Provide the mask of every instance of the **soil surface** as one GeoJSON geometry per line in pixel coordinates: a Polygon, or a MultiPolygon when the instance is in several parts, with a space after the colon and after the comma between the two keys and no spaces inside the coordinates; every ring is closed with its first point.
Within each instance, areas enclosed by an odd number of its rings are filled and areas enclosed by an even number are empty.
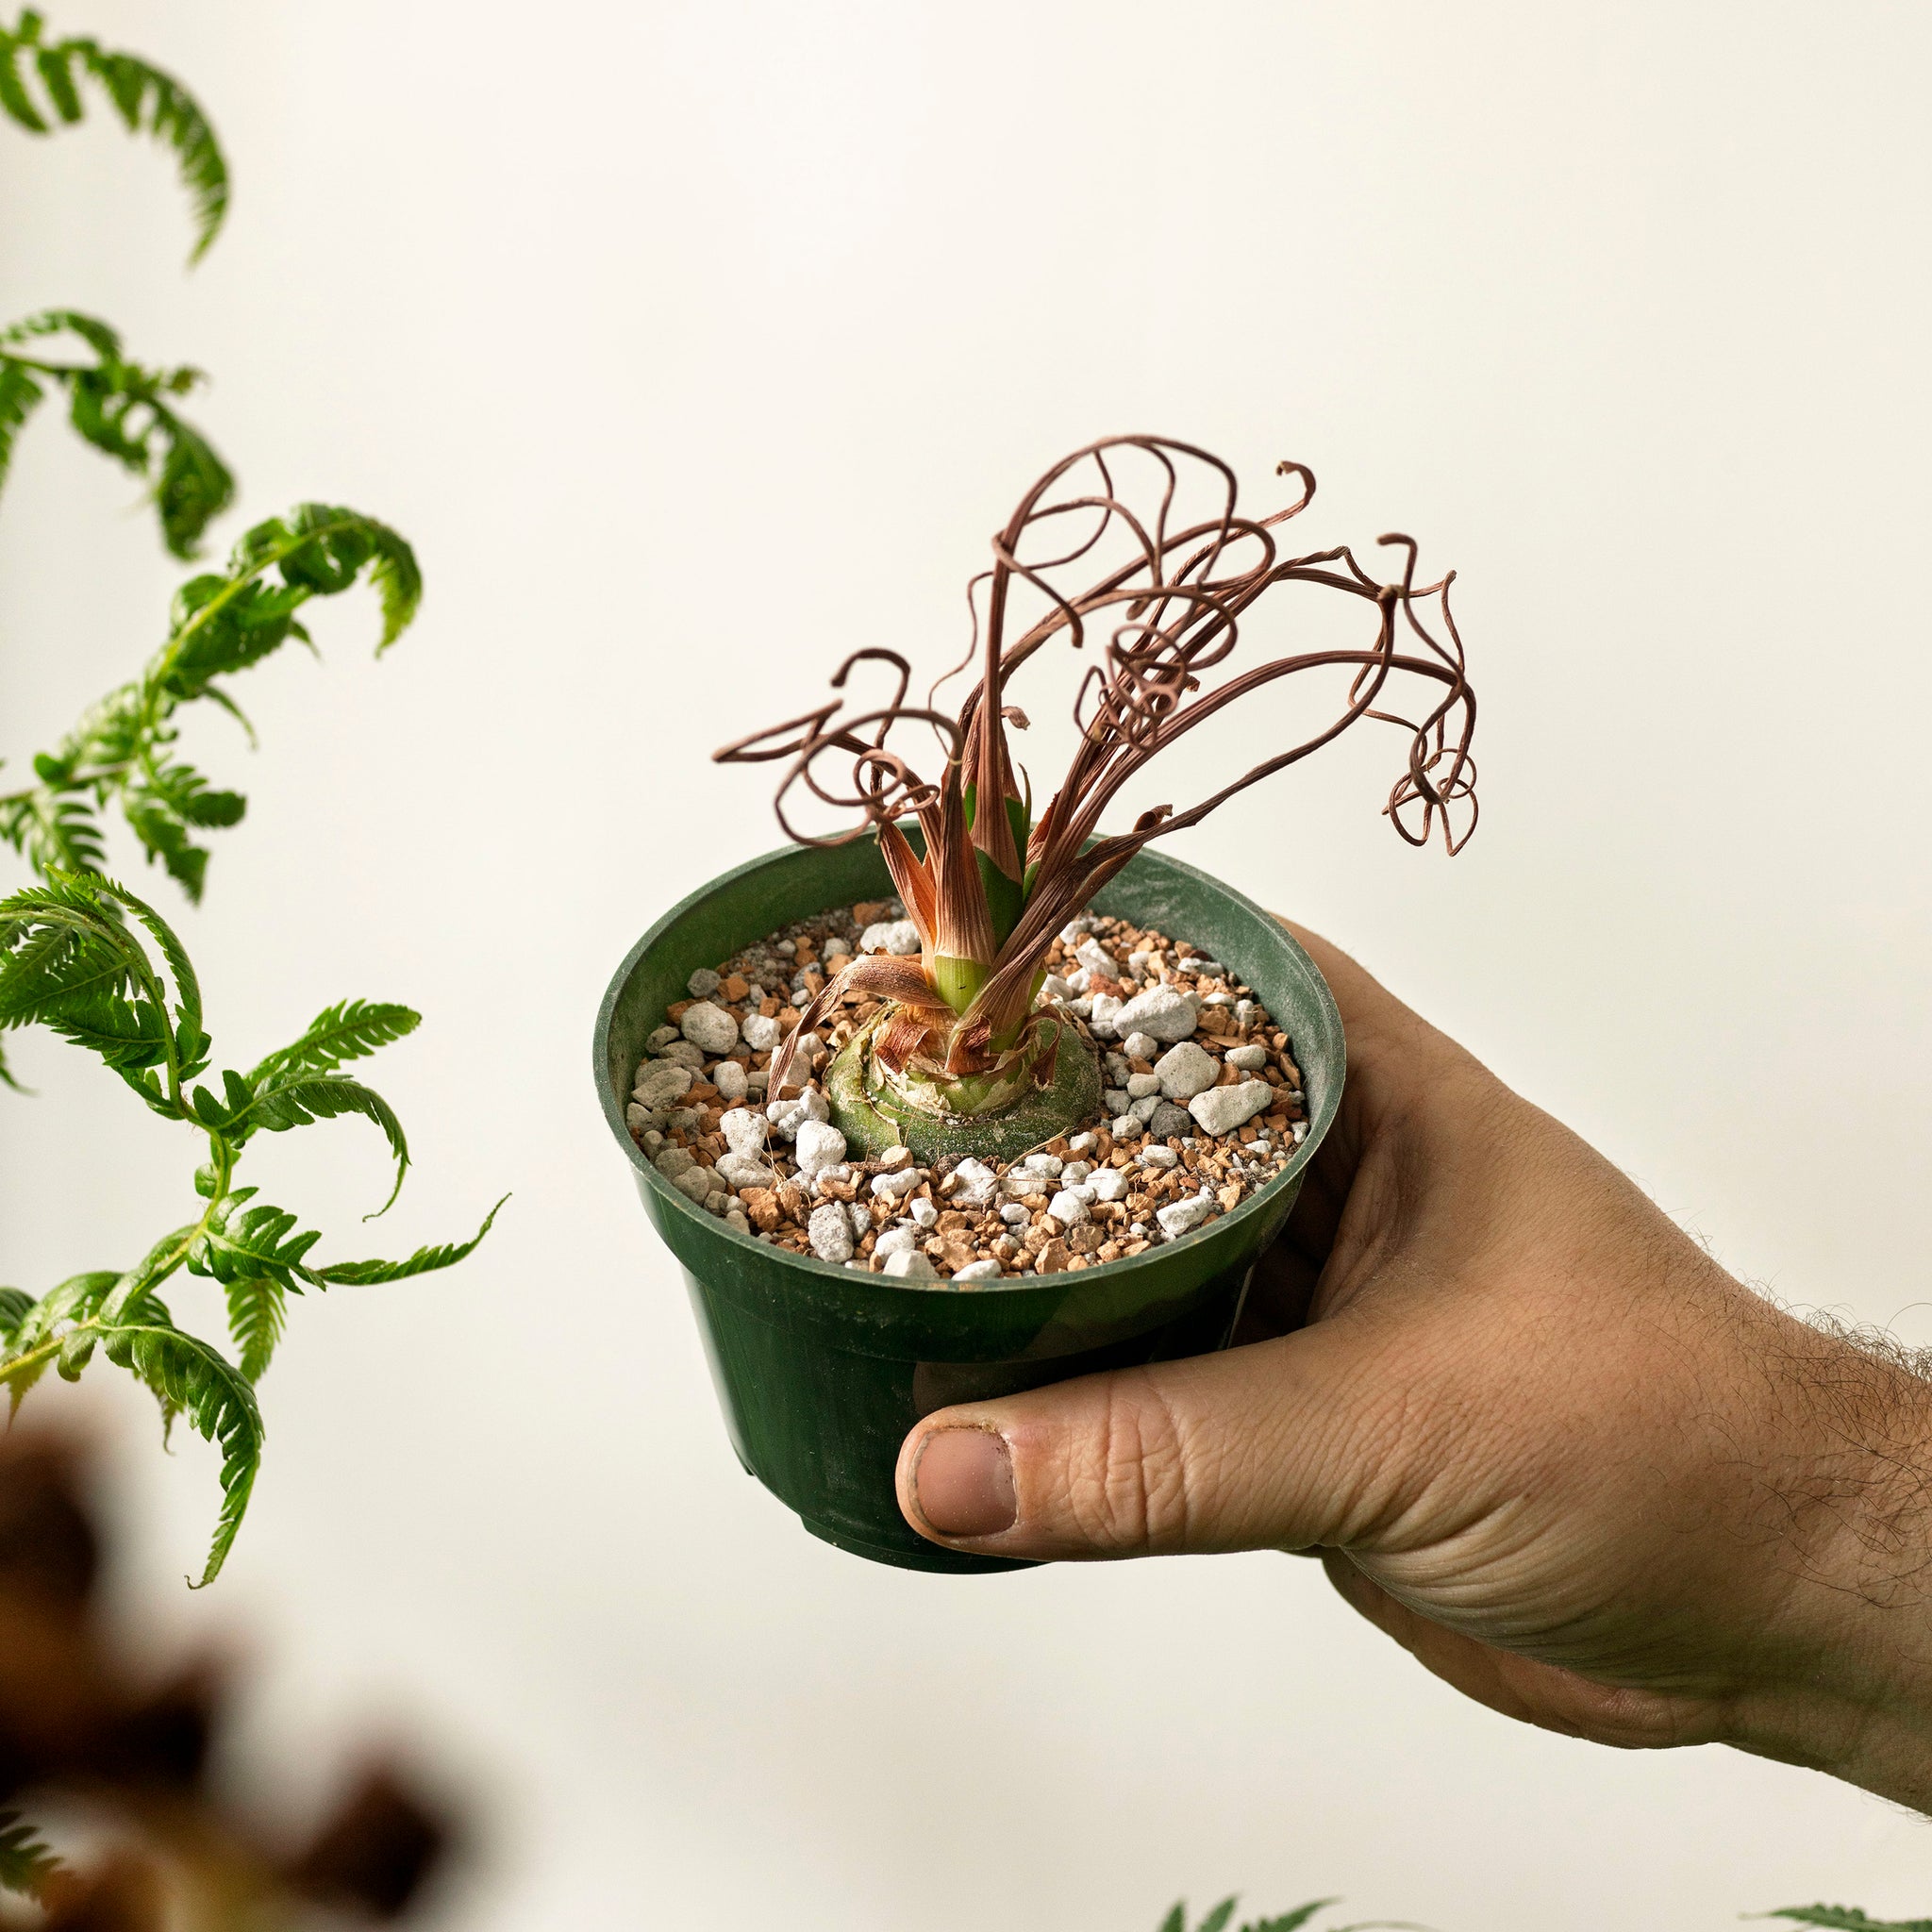
{"type": "Polygon", "coordinates": [[[1097,915],[1074,921],[1054,943],[1044,991],[1097,1046],[1107,1081],[1103,1108],[1091,1123],[1009,1162],[961,1158],[922,1168],[903,1146],[872,1159],[851,1159],[816,1084],[832,1054],[878,1009],[869,995],[850,994],[824,1037],[807,1036],[790,1078],[809,1069],[813,1084],[768,1094],[772,1055],[825,981],[862,950],[917,951],[916,936],[896,899],[839,908],[779,930],[711,969],[700,969],[647,1043],[626,1118],[635,1141],[672,1184],[744,1234],[829,1261],[916,1279],[949,1279],[964,1290],[991,1280],[1103,1265],[1181,1237],[1231,1209],[1283,1168],[1307,1131],[1305,1097],[1291,1042],[1232,971],[1166,935],[1097,915]]]}

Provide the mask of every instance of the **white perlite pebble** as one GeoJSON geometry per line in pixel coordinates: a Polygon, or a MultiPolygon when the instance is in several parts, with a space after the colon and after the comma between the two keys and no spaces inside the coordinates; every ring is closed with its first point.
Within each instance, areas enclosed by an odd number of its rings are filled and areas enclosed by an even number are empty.
{"type": "Polygon", "coordinates": [[[1068,1190],[1055,1194],[1049,1203],[1047,1212],[1052,1218],[1065,1225],[1070,1226],[1088,1221],[1091,1217],[1089,1207],[1074,1191],[1068,1190]]]}
{"type": "Polygon", "coordinates": [[[718,1056],[727,1055],[738,1043],[739,1031],[736,1020],[725,1010],[707,1001],[701,1001],[687,1008],[679,1023],[683,1037],[708,1054],[718,1056]]]}
{"type": "Polygon", "coordinates": [[[1155,1072],[1158,1075],[1160,1091],[1170,1100],[1183,1104],[1214,1086],[1219,1076],[1219,1065],[1206,1050],[1192,1041],[1186,1041],[1173,1047],[1156,1063],[1155,1072]]]}
{"type": "Polygon", "coordinates": [[[1163,1235],[1168,1239],[1173,1240],[1195,1228],[1212,1215],[1216,1204],[1210,1195],[1201,1194],[1159,1208],[1156,1217],[1163,1235]]]}
{"type": "Polygon", "coordinates": [[[1160,1042],[1148,1033],[1141,1031],[1134,1031],[1127,1034],[1122,1043],[1122,1051],[1126,1058],[1152,1061],[1159,1056],[1160,1042]]]}
{"type": "Polygon", "coordinates": [[[1082,1132],[1072,1137],[1068,1144],[1073,1153],[1083,1156],[1092,1151],[1096,1143],[1094,1135],[1090,1132],[1082,1132]]]}
{"type": "Polygon", "coordinates": [[[1113,956],[1095,940],[1089,936],[1076,945],[1075,954],[1079,966],[1090,974],[1110,978],[1117,976],[1118,965],[1113,956]]]}
{"type": "Polygon", "coordinates": [[[846,1211],[856,1241],[863,1239],[866,1234],[872,1231],[873,1222],[870,1208],[861,1201],[856,1200],[846,1206],[846,1211]]]}
{"type": "Polygon", "coordinates": [[[769,1102],[764,1112],[774,1130],[781,1140],[794,1140],[799,1127],[808,1121],[823,1122],[828,1120],[829,1108],[824,1095],[814,1088],[807,1088],[795,1098],[769,1102]]]}
{"type": "Polygon", "coordinates": [[[824,1169],[844,1162],[847,1151],[847,1141],[841,1131],[825,1122],[807,1120],[800,1123],[795,1131],[795,1157],[801,1176],[814,1177],[824,1169]]]}
{"type": "Polygon", "coordinates": [[[901,957],[918,954],[922,950],[918,926],[910,919],[893,922],[879,922],[866,927],[860,936],[859,948],[861,953],[882,952],[901,957]]]}
{"type": "Polygon", "coordinates": [[[747,1094],[747,1069],[738,1060],[726,1059],[719,1063],[712,1073],[712,1080],[721,1098],[733,1107],[741,1102],[747,1094]]]}
{"type": "Polygon", "coordinates": [[[641,1071],[634,1091],[634,1099],[641,1105],[654,1109],[665,1107],[687,1092],[693,1082],[691,1070],[674,1061],[657,1061],[641,1071]]]}
{"type": "Polygon", "coordinates": [[[1087,1181],[1093,1171],[1093,1163],[1083,1160],[1072,1160],[1064,1164],[1061,1176],[1064,1185],[1071,1187],[1087,1181]]]}
{"type": "Polygon", "coordinates": [[[699,968],[692,972],[687,982],[687,989],[693,999],[705,1000],[717,991],[721,984],[721,975],[714,970],[708,968],[699,968]]]}
{"type": "Polygon", "coordinates": [[[1267,1063],[1268,1055],[1266,1047],[1257,1041],[1230,1048],[1225,1055],[1226,1062],[1244,1072],[1259,1072],[1267,1063]]]}
{"type": "Polygon", "coordinates": [[[1021,1227],[1029,1224],[1031,1216],[1028,1208],[1017,1202],[1008,1204],[999,1210],[1000,1218],[1009,1226],[1021,1227]]]}
{"type": "Polygon", "coordinates": [[[910,1211],[913,1221],[923,1229],[929,1229],[936,1224],[940,1209],[929,1200],[922,1198],[911,1203],[910,1211]]]}
{"type": "Polygon", "coordinates": [[[1124,1091],[1130,1101],[1159,1094],[1162,1090],[1161,1075],[1158,1073],[1130,1074],[1124,1091]]]}
{"type": "Polygon", "coordinates": [[[873,1178],[870,1191],[874,1197],[891,1200],[897,1200],[912,1192],[919,1186],[920,1174],[916,1169],[908,1168],[895,1173],[878,1174],[873,1178]]]}
{"type": "Polygon", "coordinates": [[[712,1177],[708,1170],[694,1166],[674,1176],[672,1184],[695,1203],[702,1205],[712,1191],[712,1177]]]}
{"type": "Polygon", "coordinates": [[[733,1150],[718,1158],[715,1171],[735,1190],[771,1187],[777,1179],[776,1171],[753,1153],[733,1150]]]}
{"type": "Polygon", "coordinates": [[[720,1119],[719,1128],[733,1152],[761,1154],[765,1145],[765,1122],[756,1113],[741,1107],[726,1110],[720,1119]]]}
{"type": "Polygon", "coordinates": [[[1138,1158],[1141,1165],[1169,1171],[1178,1164],[1180,1157],[1175,1151],[1163,1145],[1152,1145],[1141,1151],[1138,1158]]]}
{"type": "Polygon", "coordinates": [[[820,1259],[836,1264],[849,1260],[853,1257],[855,1245],[851,1224],[842,1205],[828,1204],[814,1209],[809,1218],[808,1231],[812,1252],[820,1259]]]}
{"type": "Polygon", "coordinates": [[[998,1177],[991,1166],[970,1157],[961,1160],[953,1171],[953,1187],[949,1198],[962,1208],[983,1208],[992,1202],[998,1191],[998,1177]]]}
{"type": "Polygon", "coordinates": [[[1044,997],[1055,1001],[1071,1002],[1076,995],[1076,990],[1069,980],[1058,975],[1050,974],[1043,979],[1041,991],[1044,997]]]}
{"type": "Polygon", "coordinates": [[[1174,1042],[1187,1039],[1196,1030],[1197,1017],[1193,1003],[1176,989],[1164,985],[1149,988],[1125,1003],[1115,1017],[1116,1030],[1127,1033],[1141,1031],[1153,1036],[1157,1041],[1174,1042]]]}
{"type": "Polygon", "coordinates": [[[1122,1200],[1129,1191],[1128,1178],[1123,1170],[1108,1167],[1097,1171],[1091,1177],[1091,1183],[1096,1199],[1103,1202],[1116,1202],[1122,1200]]]}
{"type": "Polygon", "coordinates": [[[1063,1162],[1059,1157],[1044,1152],[1027,1155],[1020,1164],[1020,1171],[1051,1178],[1058,1178],[1062,1172],[1063,1162]]]}
{"type": "Polygon", "coordinates": [[[891,1255],[879,1271],[888,1275],[903,1278],[924,1280],[937,1278],[937,1272],[929,1258],[915,1248],[891,1255]]]}
{"type": "Polygon", "coordinates": [[[955,1272],[952,1278],[955,1282],[967,1282],[1000,1278],[1004,1271],[1001,1263],[995,1259],[988,1258],[972,1262],[955,1272]]]}
{"type": "Polygon", "coordinates": [[[1189,1103],[1189,1110],[1199,1126],[1209,1135],[1226,1135],[1266,1109],[1274,1101],[1274,1091],[1266,1081],[1253,1080],[1199,1093],[1189,1103]]]}
{"type": "Polygon", "coordinates": [[[889,1228],[880,1234],[875,1244],[875,1254],[882,1260],[899,1253],[907,1252],[916,1248],[920,1240],[920,1233],[913,1225],[900,1224],[889,1228]]]}
{"type": "Polygon", "coordinates": [[[747,1016],[742,1030],[744,1041],[755,1052],[770,1052],[776,1047],[782,1037],[782,1029],[777,1019],[760,1014],[747,1016]]]}
{"type": "Polygon", "coordinates": [[[1119,1018],[1124,1003],[1114,995],[1095,995],[1091,1002],[1088,1015],[1090,1030],[1099,1039],[1112,1038],[1117,1030],[1119,1018]]]}

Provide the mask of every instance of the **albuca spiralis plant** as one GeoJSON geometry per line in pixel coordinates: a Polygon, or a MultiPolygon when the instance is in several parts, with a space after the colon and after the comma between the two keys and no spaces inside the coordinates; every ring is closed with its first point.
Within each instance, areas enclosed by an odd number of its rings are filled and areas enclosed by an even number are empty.
{"type": "MultiPolygon", "coordinates": [[[[58,745],[33,758],[33,782],[0,794],[0,834],[38,876],[0,903],[0,1030],[38,1024],[99,1058],[146,1107],[193,1137],[192,1208],[129,1266],[77,1274],[41,1296],[0,1288],[0,1374],[13,1409],[49,1369],[75,1380],[97,1355],[136,1375],[158,1398],[165,1428],[180,1417],[221,1446],[223,1503],[202,1583],[218,1574],[242,1519],[261,1460],[263,1428],[256,1390],[283,1332],[290,1295],[391,1282],[451,1266],[475,1248],[497,1210],[465,1241],[422,1247],[405,1259],[314,1260],[319,1236],[237,1177],[254,1138],[353,1113],[381,1131],[393,1160],[392,1204],[410,1161],[406,1135],[388,1102],[342,1068],[413,1031],[421,1017],[404,1005],[348,1000],[326,1008],[291,1041],[246,1065],[217,1065],[196,974],[179,935],[157,908],[107,875],[107,810],[117,808],[151,863],[158,861],[192,902],[201,896],[209,855],[201,835],[240,822],[246,800],[211,783],[176,753],[180,711],[204,701],[248,725],[225,683],[293,640],[309,642],[299,614],[309,602],[367,585],[380,603],[379,656],[405,631],[418,609],[423,585],[411,546],[386,524],[355,509],[308,503],[246,530],[222,568],[192,575],[176,593],[165,639],[140,674],[94,705],[58,745]],[[176,1324],[160,1291],[181,1273],[208,1280],[224,1299],[233,1357],[176,1324]]],[[[0,488],[19,432],[49,392],[63,391],[78,434],[147,482],[167,549],[188,558],[235,492],[229,468],[174,406],[200,379],[191,369],[153,370],[125,358],[118,334],[98,319],[55,308],[0,332],[0,488]]],[[[227,170],[206,116],[178,84],[130,55],[107,53],[90,39],[50,41],[33,12],[0,33],[0,110],[32,133],[80,119],[79,77],[102,85],[130,127],[149,129],[175,148],[198,214],[197,257],[214,237],[226,208],[227,170]]]]}
{"type": "MultiPolygon", "coordinates": [[[[1149,840],[1199,824],[1234,794],[1317,751],[1364,718],[1397,724],[1407,736],[1407,758],[1385,808],[1404,839],[1424,845],[1438,828],[1452,854],[1474,829],[1474,701],[1448,595],[1455,576],[1416,584],[1417,545],[1405,535],[1381,538],[1403,560],[1395,581],[1377,578],[1346,547],[1284,556],[1276,533],[1313,499],[1313,475],[1298,463],[1278,466],[1301,484],[1296,501],[1260,519],[1239,513],[1234,471],[1202,449],[1157,436],[1124,436],[1095,442],[1057,462],[1025,494],[992,543],[993,564],[968,586],[973,636],[964,660],[940,683],[976,665],[979,675],[956,714],[908,701],[912,669],[894,649],[862,647],[840,665],[828,703],[720,749],[719,761],[787,763],[776,803],[780,825],[800,842],[833,844],[874,834],[921,942],[920,958],[862,957],[825,985],[791,1038],[799,1041],[849,991],[887,1003],[874,1022],[843,1048],[826,1078],[835,1121],[867,1141],[866,1108],[902,1124],[987,1122],[1036,1091],[1054,1090],[1070,1119],[1098,1099],[1097,1077],[1067,1063],[1071,1028],[1042,994],[1044,957],[1060,930],[1149,840]],[[1326,674],[1340,686],[1311,729],[1296,725],[1284,747],[1191,808],[1144,808],[1126,830],[1103,834],[1102,817],[1149,763],[1188,732],[1269,686],[1298,694],[1326,674]],[[1062,784],[1040,811],[1007,735],[1029,723],[1011,698],[1015,677],[1051,644],[1091,653],[1074,702],[1075,749],[1062,784]],[[1360,645],[1311,647],[1244,668],[1228,667],[1260,599],[1291,585],[1357,600],[1374,633],[1360,645]],[[796,791],[858,821],[819,832],[795,824],[790,802],[796,791]],[[937,776],[924,777],[899,746],[911,729],[937,741],[937,776]],[[890,680],[883,700],[846,712],[847,683],[883,671],[890,680]],[[1398,708],[1402,686],[1422,696],[1411,717],[1398,708]],[[1204,508],[1185,500],[1205,483],[1204,508]]],[[[773,1072],[776,1094],[794,1057],[789,1041],[773,1072]]]]}

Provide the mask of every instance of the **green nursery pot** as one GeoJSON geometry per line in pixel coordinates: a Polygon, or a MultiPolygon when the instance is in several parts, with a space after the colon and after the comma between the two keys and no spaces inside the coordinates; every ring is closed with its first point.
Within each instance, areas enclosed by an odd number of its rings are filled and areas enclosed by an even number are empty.
{"type": "Polygon", "coordinates": [[[624,1114],[643,1043],[697,967],[712,967],[779,925],[893,890],[874,841],[826,848],[788,847],[727,873],[672,909],[631,950],[610,982],[596,1022],[593,1068],[602,1107],[655,1226],[683,1266],[734,1448],[742,1465],[826,1541],[878,1562],[953,1574],[1028,1566],[941,1549],[913,1532],[896,1507],[893,1474],[902,1439],[921,1417],[956,1402],[995,1397],[1091,1372],[1213,1351],[1228,1344],[1254,1261],[1281,1230],[1307,1163],[1337,1113],[1345,1067],[1341,1024],[1330,992],[1310,958],[1269,913],[1200,870],[1142,851],[1096,899],[1093,908],[1201,947],[1248,983],[1291,1039],[1304,1079],[1311,1126],[1290,1166],[1228,1214],[1133,1258],[1079,1270],[968,1286],[891,1277],[824,1263],[741,1235],[667,1184],[629,1136],[624,1114]]]}

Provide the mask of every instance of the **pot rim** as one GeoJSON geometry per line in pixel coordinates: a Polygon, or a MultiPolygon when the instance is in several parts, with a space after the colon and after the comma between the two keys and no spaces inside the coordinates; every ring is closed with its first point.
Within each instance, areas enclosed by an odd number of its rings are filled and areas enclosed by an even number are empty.
{"type": "MultiPolygon", "coordinates": [[[[599,1007],[592,1038],[592,1071],[605,1118],[632,1166],[664,1207],[711,1236],[739,1241],[783,1264],[798,1267],[823,1277],[845,1280],[858,1271],[765,1242],[736,1230],[669,1184],[631,1136],[625,1119],[625,1099],[613,1092],[608,1076],[609,1034],[619,997],[641,960],[675,923],[727,883],[811,848],[791,843],[767,852],[712,877],[662,914],[629,950],[608,982],[599,1007]]],[[[1163,1241],[1138,1256],[1094,1265],[1120,1278],[1157,1263],[1173,1252],[1219,1234],[1264,1208],[1273,1195],[1302,1174],[1335,1121],[1346,1077],[1346,1043],[1340,1014],[1324,976],[1280,919],[1219,878],[1168,854],[1144,851],[1136,857],[1167,867],[1223,894],[1274,930],[1304,969],[1334,1034],[1336,1076],[1308,1124],[1307,1134],[1288,1163],[1231,1212],[1220,1214],[1176,1240],[1163,1241]]],[[[959,1294],[949,1278],[924,1280],[865,1272],[868,1285],[922,1293],[959,1294]]],[[[1039,1275],[1019,1275],[971,1285],[973,1294],[1039,1291],[1039,1275]]]]}

